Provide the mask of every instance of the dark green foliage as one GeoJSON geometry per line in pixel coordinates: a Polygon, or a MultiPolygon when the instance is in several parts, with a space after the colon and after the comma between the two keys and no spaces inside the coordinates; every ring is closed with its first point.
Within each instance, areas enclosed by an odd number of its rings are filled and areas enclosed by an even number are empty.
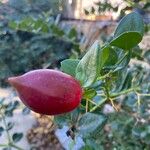
{"type": "MultiPolygon", "coordinates": [[[[54,67],[54,68],[59,66],[60,61],[70,56],[71,54],[71,50],[73,46],[74,45],[70,42],[64,41],[63,39],[50,35],[45,36],[43,35],[37,35],[27,39],[21,39],[16,35],[12,38],[8,40],[5,43],[1,44],[5,46],[1,47],[0,53],[1,57],[1,59],[0,65],[2,70],[0,76],[1,80],[6,79],[8,76],[17,75],[21,74],[30,70],[35,69],[47,67],[54,67]],[[26,41],[21,41],[21,40],[25,40],[26,41]]],[[[28,35],[25,32],[24,35],[28,35]]],[[[2,40],[1,43],[3,42],[2,40]]]]}
{"type": "MultiPolygon", "coordinates": [[[[29,3],[25,0],[21,0],[24,2],[19,2],[16,4],[13,0],[9,2],[13,7],[9,8],[14,10],[12,15],[6,14],[7,20],[5,20],[1,23],[0,42],[1,45],[0,50],[0,58],[1,56],[0,65],[1,70],[0,75],[0,84],[6,84],[6,79],[10,76],[19,75],[24,73],[30,70],[42,68],[58,68],[60,65],[60,61],[61,61],[71,56],[74,51],[79,54],[79,47],[76,30],[73,28],[61,28],[61,25],[59,25],[59,21],[57,17],[51,11],[47,12],[47,9],[41,9],[44,4],[45,7],[46,2],[38,3],[37,1],[33,7],[34,0],[29,3]],[[19,9],[23,7],[23,10],[19,9]],[[37,7],[40,10],[36,10],[37,7]],[[18,13],[20,14],[18,18],[18,13]],[[17,17],[14,16],[17,15],[17,17]]],[[[56,2],[49,2],[51,4],[56,2]]]]}

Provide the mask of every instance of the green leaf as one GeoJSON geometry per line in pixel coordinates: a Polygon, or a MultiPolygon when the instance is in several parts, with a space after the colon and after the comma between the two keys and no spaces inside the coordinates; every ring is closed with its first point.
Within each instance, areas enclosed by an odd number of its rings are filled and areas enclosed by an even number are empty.
{"type": "Polygon", "coordinates": [[[87,87],[91,85],[96,79],[99,72],[99,52],[100,48],[99,43],[97,40],[91,47],[87,53],[85,55],[80,61],[78,65],[77,64],[76,73],[76,78],[82,83],[84,87],[87,87]]]}
{"type": "Polygon", "coordinates": [[[96,41],[85,55],[80,61],[76,69],[76,78],[82,83],[83,87],[88,87],[92,85],[96,80],[100,73],[105,63],[109,56],[109,48],[110,47],[106,46],[101,49],[100,48],[99,43],[100,42],[96,41]]]}
{"type": "Polygon", "coordinates": [[[57,25],[53,24],[50,26],[50,28],[53,34],[57,35],[57,36],[61,37],[65,34],[63,30],[58,27],[57,25]]]}
{"type": "Polygon", "coordinates": [[[5,115],[10,117],[13,116],[13,111],[20,105],[19,101],[13,101],[15,102],[10,102],[6,107],[5,111],[5,115]]]}
{"type": "Polygon", "coordinates": [[[3,132],[4,130],[4,128],[2,127],[0,127],[0,132],[3,132]]]}
{"type": "Polygon", "coordinates": [[[70,116],[66,114],[61,114],[63,115],[58,115],[54,117],[54,122],[60,127],[66,126],[71,123],[71,121],[70,116]]]}
{"type": "Polygon", "coordinates": [[[13,128],[14,124],[15,123],[9,122],[7,125],[7,130],[11,130],[13,128]]]}
{"type": "Polygon", "coordinates": [[[69,31],[68,36],[71,40],[72,39],[76,37],[77,37],[77,32],[75,28],[73,28],[69,31]]]}
{"type": "MultiPolygon", "coordinates": [[[[48,23],[47,25],[43,20],[44,19],[36,19],[32,17],[27,17],[25,18],[19,22],[11,21],[9,23],[9,27],[13,29],[17,29],[25,31],[37,33],[38,32],[45,32],[43,33],[47,32],[46,33],[50,30],[49,29],[48,23]]],[[[57,29],[55,28],[54,28],[55,30],[57,29]]],[[[58,30],[57,31],[58,33],[58,30]]]]}
{"type": "Polygon", "coordinates": [[[118,71],[116,70],[120,70],[126,67],[128,64],[131,58],[132,51],[131,50],[127,52],[127,55],[126,52],[124,50],[117,48],[118,52],[118,61],[123,60],[118,64],[116,65],[116,69],[114,70],[118,71]]]}
{"type": "Polygon", "coordinates": [[[115,46],[119,48],[121,48],[125,50],[128,50],[136,46],[142,39],[142,37],[140,33],[138,32],[132,31],[128,32],[128,31],[121,34],[117,37],[114,38],[110,43],[111,46],[115,46]]]}
{"type": "Polygon", "coordinates": [[[64,125],[68,126],[73,125],[71,124],[77,122],[79,116],[81,112],[80,108],[78,108],[69,113],[55,116],[54,119],[54,121],[58,126],[63,127],[64,125]]]}
{"type": "Polygon", "coordinates": [[[22,139],[23,135],[23,133],[14,133],[12,137],[13,141],[14,143],[15,141],[15,143],[20,141],[22,139]]]}
{"type": "Polygon", "coordinates": [[[66,73],[74,77],[75,77],[75,73],[77,65],[78,65],[79,61],[78,59],[67,59],[61,62],[61,70],[66,73]]]}
{"type": "Polygon", "coordinates": [[[4,132],[4,128],[0,126],[0,135],[1,137],[3,130],[4,132]]]}
{"type": "Polygon", "coordinates": [[[96,143],[97,141],[95,139],[91,138],[86,138],[85,141],[85,145],[82,149],[81,147],[81,150],[97,150],[98,147],[98,150],[104,150],[102,146],[100,144],[96,143]]]}
{"type": "Polygon", "coordinates": [[[142,39],[142,38],[144,31],[144,24],[141,16],[138,14],[134,12],[132,13],[131,13],[124,17],[120,22],[115,31],[113,40],[110,43],[110,45],[115,46],[121,48],[125,50],[128,50],[136,46],[142,39]]]}
{"type": "Polygon", "coordinates": [[[112,66],[116,64],[118,60],[118,56],[116,51],[114,51],[116,50],[110,47],[109,50],[109,54],[108,52],[109,56],[109,57],[106,61],[104,66],[107,67],[108,67],[112,66]]]}
{"type": "Polygon", "coordinates": [[[116,82],[115,80],[116,90],[118,92],[119,92],[123,90],[125,90],[129,88],[131,88],[132,80],[132,76],[130,71],[126,69],[123,71],[119,71],[117,77],[118,75],[117,80],[116,82]]]}
{"type": "Polygon", "coordinates": [[[138,32],[142,37],[144,33],[144,25],[142,17],[137,13],[133,12],[129,14],[124,17],[120,22],[116,29],[114,34],[114,38],[115,38],[126,32],[131,31],[138,32]]]}
{"type": "Polygon", "coordinates": [[[109,58],[110,56],[111,51],[110,53],[110,47],[107,45],[101,49],[99,53],[99,65],[98,65],[101,72],[102,67],[103,68],[105,64],[106,62],[107,64],[108,59],[111,59],[109,58]]]}
{"type": "Polygon", "coordinates": [[[107,120],[105,116],[97,114],[91,113],[87,113],[83,115],[80,119],[78,125],[78,129],[80,134],[84,137],[89,137],[90,135],[90,137],[94,134],[96,134],[96,132],[100,131],[104,125],[106,121],[107,120]]]}
{"type": "Polygon", "coordinates": [[[95,96],[96,96],[97,93],[95,89],[90,88],[90,89],[85,90],[84,93],[83,98],[87,99],[91,99],[95,96]]]}

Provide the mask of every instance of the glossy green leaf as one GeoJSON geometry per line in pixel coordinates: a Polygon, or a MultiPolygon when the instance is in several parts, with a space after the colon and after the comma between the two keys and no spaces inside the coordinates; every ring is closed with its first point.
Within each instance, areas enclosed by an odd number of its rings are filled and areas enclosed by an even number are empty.
{"type": "Polygon", "coordinates": [[[77,65],[78,65],[79,61],[78,59],[67,59],[61,62],[61,70],[66,73],[74,77],[75,77],[75,73],[77,65]]]}
{"type": "Polygon", "coordinates": [[[128,50],[136,46],[142,39],[141,33],[132,31],[128,32],[129,31],[125,32],[121,34],[117,37],[114,38],[110,43],[111,46],[115,46],[119,48],[121,48],[125,50],[128,50]]]}
{"type": "Polygon", "coordinates": [[[87,113],[83,115],[80,119],[78,124],[78,128],[79,132],[83,137],[88,137],[93,135],[91,134],[96,134],[94,133],[101,130],[104,125],[106,121],[106,117],[102,115],[91,113],[87,113]]]}
{"type": "Polygon", "coordinates": [[[101,49],[100,48],[99,43],[97,40],[90,49],[81,60],[78,65],[76,71],[76,78],[81,81],[81,82],[83,85],[83,87],[88,87],[92,85],[96,80],[100,73],[105,63],[109,57],[109,48],[110,47],[106,46],[101,49]]]}
{"type": "Polygon", "coordinates": [[[14,133],[12,137],[13,141],[14,143],[15,141],[15,143],[20,141],[22,139],[23,135],[23,133],[14,133]]]}
{"type": "MultiPolygon", "coordinates": [[[[116,38],[122,34],[126,32],[130,31],[134,32],[133,31],[137,32],[142,36],[143,36],[144,30],[144,25],[142,17],[137,13],[133,12],[129,14],[124,17],[120,22],[116,29],[114,34],[114,38],[116,38]]],[[[128,39],[129,41],[131,40],[129,39],[128,39]]]]}
{"type": "Polygon", "coordinates": [[[76,78],[81,82],[84,87],[87,87],[94,83],[95,79],[96,81],[97,76],[99,73],[99,54],[100,48],[99,43],[100,42],[96,41],[85,55],[80,61],[78,65],[77,64],[76,73],[76,78]]]}

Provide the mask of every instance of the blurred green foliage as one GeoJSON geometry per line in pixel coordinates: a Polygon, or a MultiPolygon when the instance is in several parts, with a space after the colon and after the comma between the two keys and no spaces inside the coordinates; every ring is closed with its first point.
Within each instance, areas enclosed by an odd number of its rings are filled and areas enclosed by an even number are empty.
{"type": "Polygon", "coordinates": [[[21,74],[28,71],[32,69],[45,68],[54,68],[59,67],[59,62],[71,56],[74,58],[79,52],[78,35],[77,31],[73,28],[66,27],[62,28],[59,22],[61,16],[57,13],[60,12],[59,7],[62,6],[62,2],[60,0],[54,1],[47,0],[45,1],[40,0],[36,1],[32,0],[22,0],[18,1],[14,0],[10,0],[7,4],[2,4],[0,9],[3,13],[3,18],[0,24],[0,58],[1,56],[0,65],[1,70],[0,75],[0,83],[1,85],[5,84],[5,79],[10,76],[17,75],[21,74]]]}

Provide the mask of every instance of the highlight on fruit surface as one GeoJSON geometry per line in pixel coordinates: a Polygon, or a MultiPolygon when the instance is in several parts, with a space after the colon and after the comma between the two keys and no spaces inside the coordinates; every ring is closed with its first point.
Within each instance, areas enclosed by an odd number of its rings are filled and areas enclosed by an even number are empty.
{"type": "Polygon", "coordinates": [[[24,74],[24,75],[16,77],[12,77],[8,78],[8,82],[16,89],[20,98],[24,104],[32,110],[38,113],[42,114],[51,115],[55,115],[69,112],[76,108],[80,103],[82,96],[82,89],[79,82],[71,76],[67,74],[63,73],[59,71],[48,69],[40,69],[38,70],[34,70],[24,74]]]}

